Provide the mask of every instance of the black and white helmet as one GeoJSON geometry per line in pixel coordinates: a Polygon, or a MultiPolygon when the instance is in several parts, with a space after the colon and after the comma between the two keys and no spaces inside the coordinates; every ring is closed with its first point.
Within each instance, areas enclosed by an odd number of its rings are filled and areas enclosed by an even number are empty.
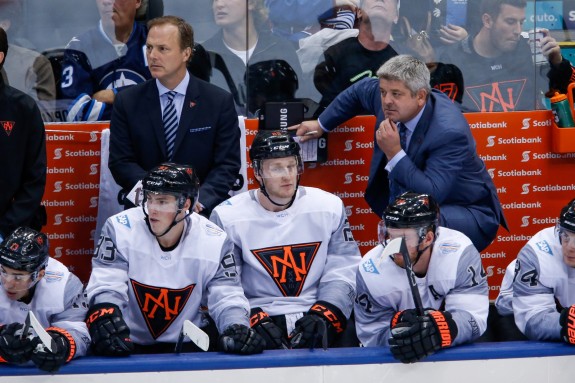
{"type": "Polygon", "coordinates": [[[8,236],[0,245],[0,265],[16,270],[23,271],[33,274],[37,273],[46,267],[49,259],[49,252],[48,239],[46,235],[33,229],[26,227],[19,227],[8,236]]]}
{"type": "Polygon", "coordinates": [[[566,230],[570,232],[575,233],[575,198],[562,208],[559,216],[559,220],[556,227],[559,232],[566,230]]]}

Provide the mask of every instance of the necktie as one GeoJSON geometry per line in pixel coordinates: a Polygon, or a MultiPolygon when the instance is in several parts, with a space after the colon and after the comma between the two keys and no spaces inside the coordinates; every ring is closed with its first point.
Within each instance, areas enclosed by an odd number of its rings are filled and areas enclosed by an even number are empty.
{"type": "Polygon", "coordinates": [[[399,130],[400,142],[400,144],[403,150],[406,151],[407,151],[407,129],[405,125],[403,123],[399,122],[397,125],[399,130]]]}
{"type": "Polygon", "coordinates": [[[176,92],[174,91],[167,92],[168,101],[164,109],[162,120],[163,119],[168,159],[172,161],[175,140],[178,126],[178,119],[175,107],[173,102],[176,92]]]}

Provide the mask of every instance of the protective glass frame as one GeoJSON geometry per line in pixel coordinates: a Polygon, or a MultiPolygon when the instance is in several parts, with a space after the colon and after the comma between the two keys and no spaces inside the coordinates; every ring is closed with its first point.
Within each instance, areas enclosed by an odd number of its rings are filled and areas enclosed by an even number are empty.
{"type": "Polygon", "coordinates": [[[409,229],[414,229],[416,235],[412,237],[411,236],[405,237],[405,241],[407,248],[418,248],[421,243],[425,238],[427,232],[428,227],[424,227],[402,228],[388,228],[386,225],[384,220],[381,220],[378,224],[378,239],[379,243],[385,246],[392,240],[400,236],[394,236],[390,235],[390,230],[398,229],[396,230],[409,229]]]}
{"type": "Polygon", "coordinates": [[[558,223],[557,222],[555,229],[556,232],[559,238],[561,244],[569,245],[570,243],[575,246],[575,232],[570,230],[563,227],[558,223]]]}
{"type": "Polygon", "coordinates": [[[39,271],[35,271],[31,273],[23,274],[12,274],[7,272],[4,267],[0,265],[0,284],[4,287],[7,282],[13,282],[13,286],[10,290],[15,292],[28,290],[34,286],[38,281],[39,271]]]}
{"type": "Polygon", "coordinates": [[[258,176],[264,179],[272,179],[277,178],[299,176],[303,173],[304,169],[303,163],[301,160],[300,156],[295,155],[293,156],[289,156],[276,158],[262,159],[254,161],[254,173],[258,176]],[[276,169],[269,169],[271,174],[264,174],[264,161],[270,161],[278,159],[291,158],[291,157],[295,158],[296,164],[292,166],[288,166],[274,167],[276,169]]]}
{"type": "Polygon", "coordinates": [[[153,210],[163,213],[171,213],[176,214],[182,209],[183,205],[182,201],[183,197],[180,193],[158,192],[147,190],[143,190],[144,197],[142,203],[142,207],[146,215],[150,214],[150,204],[153,210]],[[172,196],[175,198],[174,201],[164,201],[160,198],[155,198],[151,201],[149,197],[150,195],[157,196],[172,196]]]}

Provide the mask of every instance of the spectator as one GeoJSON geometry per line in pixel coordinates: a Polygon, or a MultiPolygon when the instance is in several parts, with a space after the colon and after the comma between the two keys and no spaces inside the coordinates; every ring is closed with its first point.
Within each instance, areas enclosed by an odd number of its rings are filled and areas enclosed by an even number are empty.
{"type": "Polygon", "coordinates": [[[70,100],[67,121],[86,121],[107,120],[111,118],[113,102],[118,91],[151,78],[145,56],[146,28],[135,21],[136,13],[142,4],[142,0],[124,0],[120,1],[104,0],[96,0],[100,17],[99,26],[72,38],[66,48],[70,50],[65,56],[62,65],[61,91],[63,97],[70,100]]]}
{"type": "MultiPolygon", "coordinates": [[[[37,230],[46,224],[46,212],[41,203],[46,181],[46,148],[44,124],[38,106],[30,96],[5,84],[0,76],[0,119],[2,123],[0,133],[0,199],[0,242],[19,226],[29,226],[37,230]]],[[[8,52],[8,42],[6,32],[0,27],[0,70],[1,70],[8,52]]]]}
{"type": "Polygon", "coordinates": [[[391,33],[394,25],[399,19],[399,0],[362,0],[357,11],[357,17],[359,33],[357,37],[350,37],[328,48],[324,53],[324,60],[316,66],[314,76],[314,83],[317,89],[322,95],[319,109],[323,110],[341,92],[354,83],[364,78],[373,77],[380,65],[398,54],[397,47],[391,43],[391,33]]]}
{"type": "MultiPolygon", "coordinates": [[[[3,75],[5,83],[25,93],[33,98],[38,104],[41,110],[44,121],[53,121],[54,101],[56,98],[56,90],[55,81],[51,65],[48,59],[36,51],[14,44],[11,40],[10,47],[10,55],[6,56],[3,75]]],[[[0,0],[0,26],[8,33],[12,26],[20,22],[21,8],[21,2],[18,0],[0,0]]]]}
{"type": "Polygon", "coordinates": [[[475,142],[468,124],[458,107],[439,91],[430,89],[430,72],[423,62],[410,56],[402,55],[389,59],[377,72],[379,79],[365,79],[353,85],[340,94],[319,117],[318,121],[305,121],[291,129],[297,128],[297,134],[304,142],[311,137],[317,138],[326,131],[330,131],[357,114],[363,109],[376,116],[375,142],[365,199],[376,214],[381,215],[387,205],[403,192],[408,190],[433,195],[441,207],[441,225],[460,231],[470,238],[479,251],[484,250],[496,236],[499,225],[507,226],[494,184],[476,150],[475,142]]]}
{"type": "MultiPolygon", "coordinates": [[[[170,163],[165,163],[152,169],[143,180],[143,206],[130,209],[109,218],[104,226],[92,263],[92,272],[87,288],[90,307],[87,321],[91,336],[94,352],[99,355],[118,356],[136,353],[173,352],[184,322],[189,320],[199,327],[203,325],[202,305],[206,304],[220,334],[220,349],[227,352],[245,354],[261,352],[265,343],[249,326],[249,304],[243,293],[233,253],[233,245],[223,230],[191,210],[198,198],[199,186],[198,178],[192,167],[170,163]]],[[[188,342],[183,350],[194,351],[194,345],[188,342]]]]}
{"type": "MultiPolygon", "coordinates": [[[[288,42],[272,34],[265,26],[267,18],[266,10],[263,4],[263,0],[212,0],[215,23],[222,29],[202,44],[205,49],[221,56],[230,77],[223,81],[215,77],[211,82],[225,89],[229,89],[235,98],[238,114],[248,116],[246,90],[254,79],[247,75],[249,66],[264,61],[282,59],[288,63],[299,78],[301,74],[301,67],[294,47],[288,42]]],[[[299,85],[295,83],[296,90],[299,85]]]]}
{"type": "Polygon", "coordinates": [[[215,206],[227,198],[240,170],[240,131],[232,97],[229,93],[190,75],[185,67],[192,54],[193,32],[192,27],[179,17],[167,16],[150,20],[146,54],[154,79],[117,93],[110,128],[110,148],[109,167],[116,182],[122,187],[125,194],[134,188],[150,169],[165,161],[175,161],[193,166],[202,184],[198,205],[192,208],[197,212],[202,211],[207,216],[215,206]],[[165,126],[174,130],[165,131],[165,126]]]}
{"type": "Polygon", "coordinates": [[[512,294],[508,293],[500,296],[496,302],[498,308],[502,313],[506,313],[505,308],[512,308],[517,326],[526,337],[533,340],[552,341],[561,341],[573,345],[575,341],[573,334],[575,330],[575,302],[572,289],[572,272],[575,265],[575,198],[561,209],[557,224],[553,227],[545,228],[534,235],[520,251],[517,257],[514,275],[512,279],[512,294]]]}
{"type": "Polygon", "coordinates": [[[278,131],[260,130],[251,145],[250,156],[260,190],[251,190],[231,198],[214,209],[210,219],[226,231],[234,245],[234,255],[240,264],[242,284],[251,307],[251,326],[266,339],[266,349],[321,347],[322,343],[322,328],[327,328],[328,345],[357,346],[351,314],[355,292],[354,270],[361,257],[358,247],[353,238],[342,201],[336,196],[315,188],[299,186],[300,174],[304,170],[299,146],[289,134],[278,131]]]}
{"type": "Polygon", "coordinates": [[[405,363],[416,362],[446,347],[451,347],[474,341],[486,330],[489,301],[486,275],[483,269],[480,254],[469,239],[462,233],[439,225],[439,206],[430,195],[406,192],[386,208],[379,229],[380,244],[365,255],[357,272],[357,297],[355,307],[357,333],[364,346],[389,346],[394,357],[405,363]],[[387,256],[383,253],[389,241],[402,236],[413,268],[415,289],[421,294],[422,314],[415,306],[411,283],[406,276],[404,259],[400,253],[387,256]]]}
{"type": "Polygon", "coordinates": [[[560,48],[556,40],[550,35],[548,30],[543,30],[544,36],[540,41],[542,54],[547,58],[549,65],[537,69],[532,59],[531,50],[526,39],[521,36],[522,28],[525,18],[526,0],[484,0],[481,4],[482,27],[476,35],[470,36],[460,42],[449,47],[440,58],[442,62],[453,63],[462,70],[465,86],[465,95],[463,99],[463,110],[467,112],[483,112],[529,110],[540,108],[542,104],[537,100],[548,90],[541,84],[546,82],[538,72],[548,68],[548,86],[566,93],[569,82],[575,80],[574,72],[568,60],[562,57],[560,48]]]}
{"type": "Polygon", "coordinates": [[[20,227],[10,234],[0,246],[0,281],[5,294],[0,294],[0,355],[5,363],[22,364],[31,360],[41,370],[55,372],[64,364],[77,357],[85,355],[90,343],[88,331],[84,321],[87,310],[87,304],[81,281],[59,261],[49,257],[48,239],[45,234],[26,227],[20,227]],[[35,314],[39,322],[47,331],[54,341],[50,352],[30,327],[26,334],[22,334],[26,317],[30,312],[35,314]]]}

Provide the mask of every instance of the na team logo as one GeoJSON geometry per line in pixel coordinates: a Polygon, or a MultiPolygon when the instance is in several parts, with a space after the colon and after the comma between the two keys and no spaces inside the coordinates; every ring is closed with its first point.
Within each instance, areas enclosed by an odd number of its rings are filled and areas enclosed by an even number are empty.
{"type": "Polygon", "coordinates": [[[321,245],[321,241],[301,244],[291,244],[266,248],[250,250],[252,253],[272,278],[284,297],[297,297],[301,293],[307,277],[318,251],[321,245]]]}
{"type": "Polygon", "coordinates": [[[521,194],[524,195],[529,194],[530,190],[530,183],[527,183],[522,185],[522,190],[521,194]]]}
{"type": "Polygon", "coordinates": [[[472,101],[480,112],[503,112],[514,111],[522,95],[527,79],[518,79],[502,82],[496,82],[466,87],[466,92],[472,101]]]}

